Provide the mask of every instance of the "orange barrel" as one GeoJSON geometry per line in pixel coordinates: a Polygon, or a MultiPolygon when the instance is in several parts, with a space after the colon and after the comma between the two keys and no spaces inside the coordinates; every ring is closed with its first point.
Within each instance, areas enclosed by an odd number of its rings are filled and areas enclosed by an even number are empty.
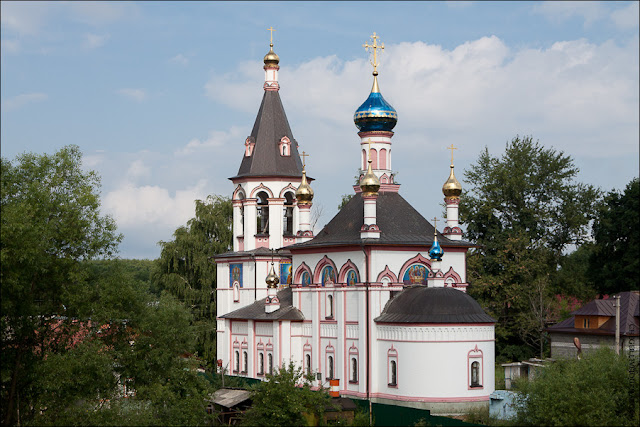
{"type": "Polygon", "coordinates": [[[331,397],[339,397],[339,384],[340,380],[338,379],[331,379],[329,380],[330,386],[330,391],[329,393],[331,397]]]}

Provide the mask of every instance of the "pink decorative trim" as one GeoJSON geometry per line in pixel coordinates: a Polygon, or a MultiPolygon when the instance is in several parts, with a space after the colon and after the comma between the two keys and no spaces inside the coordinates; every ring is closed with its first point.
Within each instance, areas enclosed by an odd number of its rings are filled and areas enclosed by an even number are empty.
{"type": "Polygon", "coordinates": [[[387,184],[389,180],[389,179],[386,173],[384,173],[380,178],[380,183],[383,184],[387,184]]]}
{"type": "Polygon", "coordinates": [[[484,371],[483,354],[482,350],[479,350],[477,344],[476,344],[474,349],[470,350],[468,353],[467,361],[468,361],[467,377],[468,381],[467,382],[468,390],[480,390],[484,389],[484,371]],[[471,386],[471,367],[472,363],[478,361],[473,359],[480,359],[479,363],[480,367],[480,382],[479,386],[471,386]]]}
{"type": "Polygon", "coordinates": [[[454,271],[452,265],[449,270],[444,275],[444,279],[453,278],[454,280],[454,284],[457,284],[462,282],[460,275],[454,271]]]}
{"type": "Polygon", "coordinates": [[[336,267],[334,262],[325,255],[317,264],[315,268],[315,272],[313,276],[313,282],[318,284],[321,283],[321,279],[322,271],[323,268],[328,265],[333,267],[334,271],[337,274],[338,269],[336,267]]]}
{"type": "Polygon", "coordinates": [[[296,234],[296,236],[301,237],[313,237],[313,231],[308,230],[306,231],[299,230],[296,234]]]}
{"type": "Polygon", "coordinates": [[[460,198],[458,197],[445,197],[444,200],[447,205],[453,204],[458,205],[460,202],[460,198]]]}
{"type": "Polygon", "coordinates": [[[234,191],[232,199],[235,201],[237,200],[240,201],[246,198],[245,192],[241,185],[238,184],[234,191]],[[243,195],[243,197],[241,198],[237,195],[241,192],[243,195]]]}
{"type": "Polygon", "coordinates": [[[368,225],[364,224],[361,228],[360,230],[361,232],[366,231],[380,231],[379,227],[375,224],[368,225]]]}
{"type": "Polygon", "coordinates": [[[376,280],[376,282],[382,282],[382,279],[387,278],[389,278],[390,282],[394,283],[398,283],[398,279],[396,275],[389,269],[388,265],[386,265],[384,270],[379,274],[376,280]]]}
{"type": "Polygon", "coordinates": [[[295,281],[294,279],[295,284],[300,285],[302,285],[301,278],[304,272],[308,272],[310,278],[313,278],[313,274],[311,270],[306,264],[307,263],[303,262],[302,263],[296,270],[295,277],[294,275],[295,281]]]}
{"type": "Polygon", "coordinates": [[[443,234],[446,235],[463,235],[463,233],[460,227],[453,227],[453,228],[446,226],[443,230],[443,234]]]}
{"type": "Polygon", "coordinates": [[[295,187],[290,183],[285,187],[283,188],[279,194],[280,199],[281,198],[285,198],[285,194],[287,190],[289,190],[293,191],[294,195],[294,203],[295,201],[295,191],[298,189],[295,187]]]}
{"type": "Polygon", "coordinates": [[[254,188],[251,193],[251,198],[256,198],[256,193],[261,190],[263,190],[268,193],[269,197],[267,198],[273,198],[273,192],[267,187],[262,183],[260,183],[260,185],[254,188]]]}
{"type": "Polygon", "coordinates": [[[424,257],[419,253],[414,257],[405,262],[400,270],[400,274],[398,277],[398,281],[401,281],[404,276],[407,269],[412,265],[418,263],[425,265],[431,273],[431,261],[424,257]]]}
{"type": "MultiPolygon", "coordinates": [[[[401,184],[396,184],[392,183],[388,184],[382,184],[381,182],[381,185],[379,189],[379,192],[392,192],[396,193],[399,191],[400,185],[401,184]]],[[[356,193],[361,193],[362,191],[359,185],[354,185],[353,188],[356,193]]],[[[360,175],[360,180],[362,179],[364,175],[360,175]]]]}
{"type": "Polygon", "coordinates": [[[358,277],[359,278],[360,278],[360,274],[358,269],[356,265],[349,259],[348,259],[346,263],[342,266],[338,275],[338,282],[344,284],[346,280],[346,274],[347,274],[349,270],[354,269],[358,277]]]}
{"type": "Polygon", "coordinates": [[[394,135],[394,132],[390,131],[364,131],[362,132],[358,132],[358,136],[362,138],[364,138],[374,136],[386,136],[390,138],[394,135]]]}
{"type": "MultiPolygon", "coordinates": [[[[387,165],[387,151],[385,148],[381,148],[379,152],[379,165],[378,163],[379,169],[381,169],[388,170],[389,168],[387,165]]],[[[380,182],[382,183],[382,178],[381,176],[380,182]]],[[[382,176],[386,177],[386,173],[382,176]]],[[[386,178],[384,183],[388,182],[387,181],[386,178]]]]}

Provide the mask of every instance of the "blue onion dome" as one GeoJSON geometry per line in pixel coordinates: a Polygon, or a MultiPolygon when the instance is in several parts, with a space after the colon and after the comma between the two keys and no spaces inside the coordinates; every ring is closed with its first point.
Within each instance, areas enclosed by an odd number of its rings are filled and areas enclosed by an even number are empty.
{"type": "Polygon", "coordinates": [[[356,111],[354,115],[354,123],[361,132],[374,131],[391,131],[395,126],[397,122],[397,112],[383,97],[379,90],[377,79],[377,72],[374,72],[374,81],[372,90],[369,96],[366,100],[356,111]]]}
{"type": "Polygon", "coordinates": [[[441,261],[443,256],[444,252],[440,245],[439,244],[436,237],[429,252],[430,259],[433,260],[441,261]]]}

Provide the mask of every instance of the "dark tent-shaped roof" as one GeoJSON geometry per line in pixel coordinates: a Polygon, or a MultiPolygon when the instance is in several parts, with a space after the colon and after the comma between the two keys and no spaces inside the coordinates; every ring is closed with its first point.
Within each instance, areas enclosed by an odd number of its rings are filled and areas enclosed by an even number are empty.
{"type": "Polygon", "coordinates": [[[234,178],[254,176],[273,176],[302,177],[302,165],[295,140],[288,122],[278,91],[265,91],[250,137],[255,144],[252,155],[243,157],[238,173],[234,178]],[[280,155],[279,142],[285,135],[291,142],[290,156],[280,155]]]}
{"type": "Polygon", "coordinates": [[[266,298],[264,298],[244,307],[238,309],[220,317],[220,318],[235,319],[240,320],[244,319],[259,320],[282,320],[301,321],[305,319],[301,311],[293,306],[292,289],[287,287],[277,292],[277,295],[280,302],[280,308],[270,313],[265,313],[265,308],[266,298]]]}

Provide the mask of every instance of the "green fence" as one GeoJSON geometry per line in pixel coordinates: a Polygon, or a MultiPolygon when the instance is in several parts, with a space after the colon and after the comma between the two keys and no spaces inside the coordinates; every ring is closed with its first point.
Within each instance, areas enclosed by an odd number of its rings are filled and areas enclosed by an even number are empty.
{"type": "MultiPolygon", "coordinates": [[[[421,410],[421,409],[377,403],[372,403],[372,409],[375,426],[413,426],[422,421],[428,426],[479,426],[476,424],[472,424],[464,422],[458,419],[431,415],[429,410],[421,410]]],[[[369,413],[369,402],[366,400],[352,399],[364,412],[369,413]]]]}

